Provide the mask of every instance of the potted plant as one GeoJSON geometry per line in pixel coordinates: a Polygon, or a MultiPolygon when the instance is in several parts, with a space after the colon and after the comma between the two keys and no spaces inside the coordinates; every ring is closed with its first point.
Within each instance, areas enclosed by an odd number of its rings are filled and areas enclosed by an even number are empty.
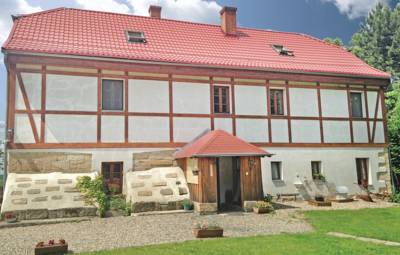
{"type": "Polygon", "coordinates": [[[189,200],[184,200],[182,204],[183,204],[183,207],[185,211],[191,211],[193,208],[193,203],[189,200]]]}
{"type": "Polygon", "coordinates": [[[271,203],[273,198],[271,194],[266,194],[264,197],[263,201],[266,202],[271,203]]]}
{"type": "Polygon", "coordinates": [[[17,222],[17,219],[13,213],[9,212],[4,214],[5,218],[5,219],[7,223],[13,223],[17,222]]]}
{"type": "Polygon", "coordinates": [[[268,202],[262,201],[257,201],[254,207],[253,206],[253,211],[258,214],[261,214],[273,212],[274,210],[273,206],[268,202]]]}
{"type": "Polygon", "coordinates": [[[39,242],[36,244],[35,251],[35,255],[56,255],[67,254],[68,252],[68,245],[64,239],[60,239],[57,244],[54,240],[49,240],[47,244],[46,244],[43,242],[39,242]]]}
{"type": "Polygon", "coordinates": [[[193,229],[193,233],[196,238],[205,238],[222,237],[223,235],[223,228],[222,228],[216,224],[211,224],[205,223],[201,224],[197,223],[193,229]]]}

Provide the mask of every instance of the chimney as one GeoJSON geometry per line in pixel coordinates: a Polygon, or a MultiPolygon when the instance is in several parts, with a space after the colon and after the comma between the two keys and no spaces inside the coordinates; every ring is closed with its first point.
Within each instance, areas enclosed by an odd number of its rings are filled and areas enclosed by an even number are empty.
{"type": "Polygon", "coordinates": [[[149,7],[149,16],[153,18],[156,18],[160,19],[161,17],[161,6],[151,5],[149,7]]]}
{"type": "Polygon", "coordinates": [[[223,32],[227,35],[236,35],[236,13],[237,9],[236,7],[232,7],[224,6],[220,12],[221,18],[221,28],[223,32]]]}

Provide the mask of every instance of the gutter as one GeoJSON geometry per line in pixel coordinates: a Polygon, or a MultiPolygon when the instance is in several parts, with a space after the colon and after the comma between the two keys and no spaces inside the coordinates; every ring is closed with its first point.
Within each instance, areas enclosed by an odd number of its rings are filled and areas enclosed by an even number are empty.
{"type": "Polygon", "coordinates": [[[227,67],[211,65],[189,64],[170,62],[153,61],[139,60],[133,60],[122,58],[101,57],[97,57],[78,55],[53,54],[45,53],[24,52],[16,51],[8,51],[3,46],[2,51],[4,55],[11,54],[31,56],[52,57],[91,60],[109,61],[118,62],[156,65],[177,66],[191,67],[204,68],[227,69],[237,70],[252,71],[258,71],[278,73],[291,74],[298,74],[317,75],[326,76],[347,77],[352,78],[375,79],[386,80],[390,82],[391,77],[385,77],[358,75],[346,74],[314,72],[292,71],[278,70],[274,69],[262,68],[253,68],[227,67]]]}

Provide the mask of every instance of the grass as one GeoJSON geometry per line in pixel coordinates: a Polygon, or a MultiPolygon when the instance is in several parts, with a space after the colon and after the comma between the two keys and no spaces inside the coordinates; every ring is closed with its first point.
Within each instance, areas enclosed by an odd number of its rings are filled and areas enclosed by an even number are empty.
{"type": "Polygon", "coordinates": [[[351,239],[339,238],[325,235],[325,232],[333,231],[388,240],[400,241],[400,208],[389,208],[385,209],[366,209],[354,211],[314,211],[306,212],[305,215],[309,221],[313,224],[316,229],[316,233],[300,234],[287,234],[264,236],[232,238],[224,238],[208,240],[186,241],[187,242],[147,246],[126,248],[109,251],[102,251],[90,253],[82,253],[81,255],[140,255],[154,254],[165,255],[202,254],[209,255],[232,254],[232,255],[265,254],[271,255],[278,254],[289,254],[294,255],[299,254],[322,254],[331,255],[354,254],[372,255],[373,254],[400,254],[400,248],[374,244],[351,239]]]}
{"type": "Polygon", "coordinates": [[[355,211],[350,210],[330,211],[311,211],[305,212],[305,215],[309,220],[318,232],[324,233],[329,231],[340,232],[360,236],[400,242],[400,207],[393,208],[365,209],[355,211]]]}

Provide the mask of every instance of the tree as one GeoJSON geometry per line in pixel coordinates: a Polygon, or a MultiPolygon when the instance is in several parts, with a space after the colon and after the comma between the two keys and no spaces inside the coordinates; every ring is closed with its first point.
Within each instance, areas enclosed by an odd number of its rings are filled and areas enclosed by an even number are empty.
{"type": "Polygon", "coordinates": [[[341,38],[337,37],[335,38],[327,37],[323,39],[325,40],[323,41],[330,43],[341,47],[344,46],[343,41],[342,42],[341,38]]]}

